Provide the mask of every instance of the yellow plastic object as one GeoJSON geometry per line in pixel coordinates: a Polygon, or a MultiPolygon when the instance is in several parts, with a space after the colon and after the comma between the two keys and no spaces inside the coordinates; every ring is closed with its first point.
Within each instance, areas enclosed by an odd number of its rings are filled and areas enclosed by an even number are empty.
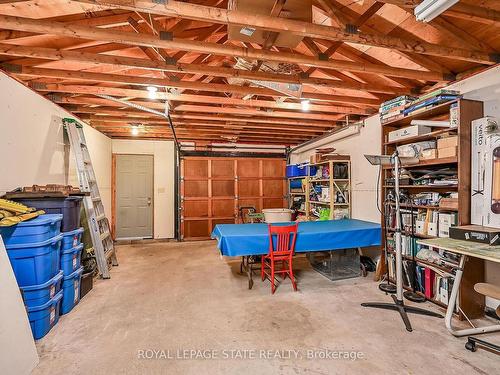
{"type": "Polygon", "coordinates": [[[39,216],[45,213],[42,209],[38,211],[24,214],[15,216],[5,217],[4,218],[0,220],[0,226],[5,227],[14,225],[20,222],[28,220],[39,216]]]}
{"type": "Polygon", "coordinates": [[[0,210],[4,210],[12,212],[18,214],[23,214],[35,211],[35,209],[34,208],[30,208],[20,203],[5,199],[0,199],[0,210]]]}

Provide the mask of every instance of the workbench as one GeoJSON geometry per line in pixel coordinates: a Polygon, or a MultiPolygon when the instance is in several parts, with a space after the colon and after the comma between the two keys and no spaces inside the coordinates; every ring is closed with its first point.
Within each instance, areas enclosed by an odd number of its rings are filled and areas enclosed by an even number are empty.
{"type": "Polygon", "coordinates": [[[455,277],[446,313],[445,321],[446,327],[451,334],[458,337],[469,335],[493,332],[500,331],[500,324],[496,324],[489,326],[457,330],[452,327],[452,319],[457,299],[464,268],[467,257],[473,257],[493,262],[500,263],[500,246],[490,246],[486,244],[472,242],[447,238],[435,238],[433,239],[424,239],[417,241],[418,244],[433,248],[443,250],[460,255],[458,266],[455,269],[455,277]]]}

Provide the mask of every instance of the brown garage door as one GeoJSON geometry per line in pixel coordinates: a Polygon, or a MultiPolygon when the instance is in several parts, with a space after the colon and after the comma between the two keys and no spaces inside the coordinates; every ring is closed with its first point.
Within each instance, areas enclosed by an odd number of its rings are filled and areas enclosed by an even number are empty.
{"type": "Polygon", "coordinates": [[[181,228],[182,238],[186,240],[195,240],[208,239],[214,226],[218,224],[239,222],[238,213],[239,207],[254,206],[259,212],[264,208],[278,208],[286,206],[285,196],[286,192],[285,169],[286,163],[284,159],[264,158],[189,157],[184,157],[181,161],[181,228]]]}

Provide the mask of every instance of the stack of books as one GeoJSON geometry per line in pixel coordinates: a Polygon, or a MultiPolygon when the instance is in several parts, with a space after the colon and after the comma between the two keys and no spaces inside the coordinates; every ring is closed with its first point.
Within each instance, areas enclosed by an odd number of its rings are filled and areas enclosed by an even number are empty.
{"type": "Polygon", "coordinates": [[[418,113],[423,112],[438,105],[446,102],[455,100],[461,97],[459,91],[443,89],[439,89],[424,95],[416,99],[409,103],[403,111],[403,115],[405,116],[418,113]]]}
{"type": "Polygon", "coordinates": [[[407,105],[417,98],[409,96],[403,95],[405,96],[400,96],[392,99],[381,104],[379,111],[381,122],[383,124],[404,117],[404,111],[407,105]]]}

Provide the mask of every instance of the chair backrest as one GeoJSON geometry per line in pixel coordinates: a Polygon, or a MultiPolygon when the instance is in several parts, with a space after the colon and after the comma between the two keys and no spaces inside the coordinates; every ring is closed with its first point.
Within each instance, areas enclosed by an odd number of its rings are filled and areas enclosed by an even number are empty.
{"type": "Polygon", "coordinates": [[[277,254],[282,255],[288,255],[292,256],[295,249],[295,245],[298,228],[298,222],[297,224],[284,226],[280,225],[268,225],[269,237],[269,256],[273,257],[273,256],[277,254]]]}

